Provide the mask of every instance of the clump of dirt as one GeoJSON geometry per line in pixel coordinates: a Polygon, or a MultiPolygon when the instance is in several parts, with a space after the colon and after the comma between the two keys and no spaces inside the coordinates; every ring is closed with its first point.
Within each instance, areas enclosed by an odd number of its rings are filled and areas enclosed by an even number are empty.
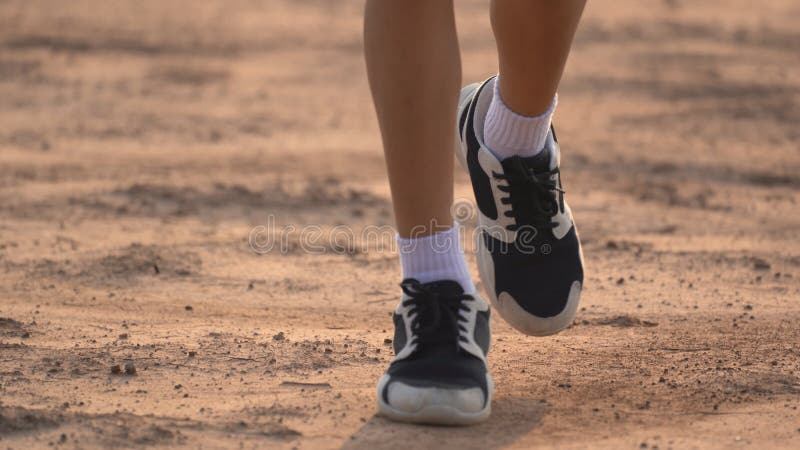
{"type": "Polygon", "coordinates": [[[381,348],[376,348],[363,340],[346,339],[342,342],[336,342],[331,339],[307,339],[291,342],[287,338],[273,342],[269,349],[272,353],[278,370],[294,373],[300,373],[311,370],[317,370],[346,365],[373,364],[382,361],[380,357],[381,348]]]}
{"type": "Polygon", "coordinates": [[[88,269],[83,272],[87,276],[118,279],[127,279],[144,276],[176,276],[183,277],[191,275],[201,267],[201,259],[196,253],[176,250],[170,248],[134,243],[114,254],[102,257],[91,263],[88,269]]]}
{"type": "Polygon", "coordinates": [[[653,327],[658,326],[658,323],[642,319],[629,315],[617,315],[619,316],[608,317],[589,320],[584,320],[579,323],[582,325],[589,325],[610,326],[623,328],[632,327],[653,327]]]}
{"type": "Polygon", "coordinates": [[[147,446],[152,445],[164,445],[181,439],[180,433],[168,429],[157,424],[152,424],[141,418],[125,415],[114,414],[106,417],[101,416],[97,417],[98,421],[110,431],[105,440],[108,445],[112,447],[130,446],[131,444],[147,446]]]}
{"type": "Polygon", "coordinates": [[[258,417],[298,417],[302,418],[307,416],[307,414],[303,412],[302,408],[298,406],[285,406],[274,402],[271,406],[265,407],[244,408],[241,413],[258,417]]]}
{"type": "Polygon", "coordinates": [[[39,430],[58,427],[63,422],[63,418],[60,414],[47,411],[30,410],[19,407],[0,407],[0,435],[18,432],[39,430]]]}
{"type": "Polygon", "coordinates": [[[86,198],[74,199],[74,202],[91,209],[112,211],[121,214],[152,216],[187,216],[222,208],[249,210],[256,208],[297,208],[299,204],[305,207],[331,207],[344,204],[363,207],[387,204],[385,199],[377,196],[368,191],[350,186],[335,178],[301,180],[292,182],[278,178],[260,188],[253,188],[239,184],[217,183],[205,189],[144,183],[137,183],[88,200],[86,198]]]}
{"type": "Polygon", "coordinates": [[[750,260],[752,263],[754,269],[757,270],[766,271],[771,269],[771,264],[765,260],[761,258],[755,257],[751,257],[750,260]]]}
{"type": "Polygon", "coordinates": [[[202,260],[197,253],[173,248],[168,246],[144,245],[140,243],[132,243],[126,247],[112,251],[108,254],[99,257],[71,260],[60,260],[40,259],[28,273],[28,280],[58,279],[80,280],[83,284],[103,286],[134,283],[144,278],[175,278],[188,277],[198,273],[202,265],[202,260]]]}
{"type": "Polygon", "coordinates": [[[250,423],[243,421],[238,421],[223,427],[227,431],[235,432],[247,435],[254,435],[276,440],[286,440],[302,436],[302,433],[287,426],[280,423],[271,422],[263,423],[250,423]]]}
{"type": "Polygon", "coordinates": [[[0,317],[0,336],[7,337],[15,337],[26,338],[30,336],[30,333],[22,323],[16,320],[9,318],[4,318],[0,317]]]}
{"type": "Polygon", "coordinates": [[[111,375],[119,375],[136,376],[137,372],[136,366],[132,362],[128,362],[123,365],[117,364],[111,366],[110,371],[111,375]]]}

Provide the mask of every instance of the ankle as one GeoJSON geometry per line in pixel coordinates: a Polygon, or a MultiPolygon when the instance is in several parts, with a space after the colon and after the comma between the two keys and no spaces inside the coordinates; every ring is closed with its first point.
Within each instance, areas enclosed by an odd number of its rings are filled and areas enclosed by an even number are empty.
{"type": "Polygon", "coordinates": [[[557,95],[555,95],[549,107],[544,113],[532,117],[522,115],[512,110],[502,99],[499,88],[499,79],[495,79],[494,94],[489,107],[484,125],[484,144],[501,160],[517,155],[524,157],[536,156],[543,148],[550,129],[552,117],[557,105],[557,95]]]}
{"type": "Polygon", "coordinates": [[[403,279],[415,279],[423,283],[444,280],[452,280],[458,282],[466,293],[475,293],[475,288],[462,249],[460,239],[459,227],[455,225],[450,229],[430,235],[416,238],[407,238],[397,237],[403,279]]]}

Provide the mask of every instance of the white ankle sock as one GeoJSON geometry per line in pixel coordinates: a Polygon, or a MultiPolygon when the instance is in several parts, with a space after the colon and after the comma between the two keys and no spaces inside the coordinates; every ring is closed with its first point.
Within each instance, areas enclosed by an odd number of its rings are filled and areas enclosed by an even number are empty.
{"type": "Polygon", "coordinates": [[[557,102],[557,94],[554,98],[547,111],[537,116],[530,117],[519,114],[511,110],[502,100],[499,89],[499,78],[496,78],[494,86],[494,93],[486,117],[484,125],[484,143],[501,161],[509,157],[516,155],[528,157],[538,154],[543,148],[550,128],[552,115],[556,108],[557,102]]]}
{"type": "Polygon", "coordinates": [[[466,293],[475,293],[475,288],[461,246],[459,228],[457,224],[448,230],[419,238],[407,238],[397,237],[403,279],[412,278],[416,279],[422,283],[444,280],[453,280],[459,283],[466,293]]]}

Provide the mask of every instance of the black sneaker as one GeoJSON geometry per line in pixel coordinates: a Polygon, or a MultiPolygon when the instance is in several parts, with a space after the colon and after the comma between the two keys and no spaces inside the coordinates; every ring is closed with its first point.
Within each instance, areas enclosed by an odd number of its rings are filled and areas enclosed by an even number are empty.
{"type": "Polygon", "coordinates": [[[388,418],[401,421],[431,424],[473,424],[487,419],[490,413],[493,384],[487,369],[486,358],[490,341],[490,305],[477,294],[465,294],[458,282],[446,280],[423,284],[413,279],[406,279],[401,283],[403,297],[394,314],[395,333],[393,342],[396,357],[380,380],[377,388],[379,411],[388,418]]]}
{"type": "Polygon", "coordinates": [[[478,219],[479,232],[477,261],[481,277],[493,306],[506,321],[523,333],[539,336],[553,334],[567,327],[573,320],[578,306],[583,280],[583,257],[577,232],[570,209],[564,199],[559,168],[560,155],[555,133],[552,126],[543,150],[534,157],[526,158],[516,156],[499,161],[483,143],[483,131],[486,114],[493,95],[496,76],[462,89],[458,112],[456,154],[463,167],[469,171],[479,212],[478,219]]]}

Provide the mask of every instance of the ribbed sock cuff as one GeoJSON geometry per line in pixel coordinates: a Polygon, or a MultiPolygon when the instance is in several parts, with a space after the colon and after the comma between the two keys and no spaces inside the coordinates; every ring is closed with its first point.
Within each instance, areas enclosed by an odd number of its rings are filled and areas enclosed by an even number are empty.
{"type": "Polygon", "coordinates": [[[466,293],[475,293],[475,288],[461,247],[459,227],[455,225],[448,230],[430,235],[417,238],[403,238],[398,235],[397,239],[403,279],[410,278],[416,279],[422,283],[444,280],[453,280],[459,283],[466,293]]]}
{"type": "Polygon", "coordinates": [[[488,110],[484,125],[484,144],[501,160],[516,155],[527,157],[534,156],[543,149],[550,128],[552,116],[556,108],[558,96],[554,96],[553,100],[547,111],[537,116],[531,117],[519,114],[510,109],[502,99],[499,89],[499,79],[495,81],[493,97],[488,110]]]}

